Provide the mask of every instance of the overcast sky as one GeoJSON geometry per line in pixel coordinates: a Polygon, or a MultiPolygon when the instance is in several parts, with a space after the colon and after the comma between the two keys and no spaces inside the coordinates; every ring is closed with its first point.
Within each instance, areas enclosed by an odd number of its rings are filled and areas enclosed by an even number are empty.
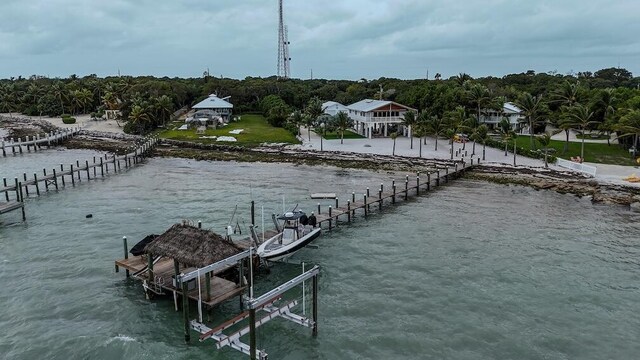
{"type": "MultiPolygon", "coordinates": [[[[621,66],[640,76],[640,1],[635,0],[343,0],[285,0],[285,20],[289,30],[292,77],[309,79],[311,68],[315,78],[346,79],[393,77],[409,79],[431,77],[440,72],[444,78],[465,71],[473,76],[502,75],[531,69],[540,72],[556,71],[565,73],[621,66]]],[[[276,0],[0,0],[0,77],[38,75],[59,76],[95,74],[102,76],[121,74],[193,77],[200,76],[209,67],[211,75],[238,78],[276,75],[278,17],[276,0]]]]}

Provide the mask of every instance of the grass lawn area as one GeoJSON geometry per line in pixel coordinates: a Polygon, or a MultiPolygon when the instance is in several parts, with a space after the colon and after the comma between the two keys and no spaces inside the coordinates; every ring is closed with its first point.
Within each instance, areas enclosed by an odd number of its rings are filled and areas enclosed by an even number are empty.
{"type": "MultiPolygon", "coordinates": [[[[344,132],[344,139],[357,139],[366,138],[352,131],[348,130],[344,132]]],[[[326,132],[323,137],[324,139],[328,140],[341,139],[341,137],[340,133],[336,131],[337,132],[326,132]]]]}
{"type": "Polygon", "coordinates": [[[226,126],[216,129],[207,129],[204,134],[196,134],[196,129],[182,130],[173,129],[185,124],[182,122],[176,122],[170,126],[170,130],[166,130],[159,133],[160,137],[166,139],[197,142],[202,143],[214,143],[228,145],[257,146],[263,143],[277,143],[298,144],[300,143],[295,136],[283,128],[279,128],[271,126],[262,115],[242,115],[239,121],[230,123],[226,126]],[[231,136],[236,138],[238,142],[218,142],[214,139],[200,138],[203,136],[231,136]],[[229,132],[238,129],[244,129],[242,133],[237,135],[233,134],[229,134],[229,132]]]}
{"type": "MultiPolygon", "coordinates": [[[[616,143],[610,146],[605,143],[591,143],[585,142],[584,147],[584,161],[597,163],[632,166],[636,165],[628,151],[620,147],[616,143]]],[[[581,142],[569,142],[568,153],[563,153],[565,141],[551,140],[549,147],[556,150],[554,155],[565,159],[580,156],[581,150],[581,142]]],[[[530,140],[528,135],[524,136],[518,136],[517,145],[526,149],[530,148],[530,140]]],[[[541,147],[540,143],[536,143],[537,148],[541,147]]]]}

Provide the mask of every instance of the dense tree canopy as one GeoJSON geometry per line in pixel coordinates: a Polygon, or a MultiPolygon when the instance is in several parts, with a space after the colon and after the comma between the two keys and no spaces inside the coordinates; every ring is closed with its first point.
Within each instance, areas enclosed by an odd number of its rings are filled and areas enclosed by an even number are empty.
{"type": "MultiPolygon", "coordinates": [[[[242,80],[207,76],[199,78],[112,77],[102,78],[92,75],[81,77],[73,75],[65,79],[53,79],[39,76],[23,77],[0,80],[0,111],[37,116],[59,116],[63,114],[94,113],[99,117],[104,110],[120,110],[130,132],[143,133],[166,123],[176,110],[194,104],[209,95],[230,96],[236,113],[263,112],[272,124],[279,126],[293,125],[286,119],[297,119],[306,123],[310,122],[309,105],[311,99],[330,100],[348,104],[367,98],[381,98],[396,101],[417,109],[427,118],[446,119],[463,108],[467,115],[477,119],[484,109],[496,108],[499,102],[529,98],[542,99],[535,112],[527,116],[530,123],[534,116],[536,121],[560,126],[573,112],[572,107],[581,105],[593,112],[591,128],[609,132],[619,131],[618,122],[630,112],[640,110],[640,79],[624,69],[610,68],[591,72],[587,71],[569,75],[528,71],[524,73],[474,79],[463,73],[445,80],[405,80],[386,78],[372,80],[362,79],[357,81],[316,79],[310,80],[249,77],[242,80]],[[296,110],[301,110],[305,120],[290,116],[296,110]]],[[[299,123],[291,127],[296,132],[299,123]]]]}

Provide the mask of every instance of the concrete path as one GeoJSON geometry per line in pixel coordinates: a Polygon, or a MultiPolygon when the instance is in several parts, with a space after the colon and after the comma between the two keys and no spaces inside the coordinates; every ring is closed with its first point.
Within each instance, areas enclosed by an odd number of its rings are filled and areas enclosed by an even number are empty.
{"type": "MultiPolygon", "coordinates": [[[[393,140],[389,138],[380,138],[368,139],[345,139],[342,145],[340,139],[332,140],[322,140],[322,149],[326,151],[337,151],[391,155],[393,151],[393,140]]],[[[597,173],[595,179],[600,182],[640,187],[640,183],[630,183],[622,179],[633,174],[640,175],[640,168],[631,166],[607,165],[603,164],[585,163],[597,167],[597,173]]],[[[473,158],[474,162],[480,159],[481,163],[492,164],[502,164],[513,165],[513,153],[509,151],[505,157],[504,149],[500,150],[495,148],[486,147],[485,160],[482,160],[482,145],[476,143],[476,154],[473,158]]],[[[427,145],[423,145],[422,152],[422,158],[451,159],[450,146],[447,139],[438,139],[438,151],[435,150],[435,141],[434,137],[427,137],[427,145]]],[[[412,150],[409,139],[405,137],[397,137],[395,154],[399,156],[419,157],[419,139],[414,137],[412,150]]],[[[321,147],[321,138],[312,130],[309,138],[309,130],[302,128],[302,144],[294,147],[320,151],[321,147]]],[[[516,160],[516,166],[544,167],[544,161],[517,155],[516,160]]],[[[468,142],[465,147],[468,156],[454,156],[454,159],[470,161],[474,142],[468,142]]],[[[569,170],[558,166],[549,164],[550,168],[562,171],[569,170]]],[[[461,143],[454,143],[454,152],[463,147],[461,143]]]]}

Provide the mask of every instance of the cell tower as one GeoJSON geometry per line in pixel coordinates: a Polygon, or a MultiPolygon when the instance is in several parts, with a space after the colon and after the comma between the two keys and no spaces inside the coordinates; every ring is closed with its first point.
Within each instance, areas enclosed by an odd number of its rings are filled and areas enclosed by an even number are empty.
{"type": "Polygon", "coordinates": [[[278,54],[277,75],[279,79],[288,79],[290,76],[290,68],[289,64],[291,59],[289,53],[289,49],[288,32],[287,28],[284,24],[283,11],[283,0],[279,0],[279,22],[278,45],[278,54]]]}

